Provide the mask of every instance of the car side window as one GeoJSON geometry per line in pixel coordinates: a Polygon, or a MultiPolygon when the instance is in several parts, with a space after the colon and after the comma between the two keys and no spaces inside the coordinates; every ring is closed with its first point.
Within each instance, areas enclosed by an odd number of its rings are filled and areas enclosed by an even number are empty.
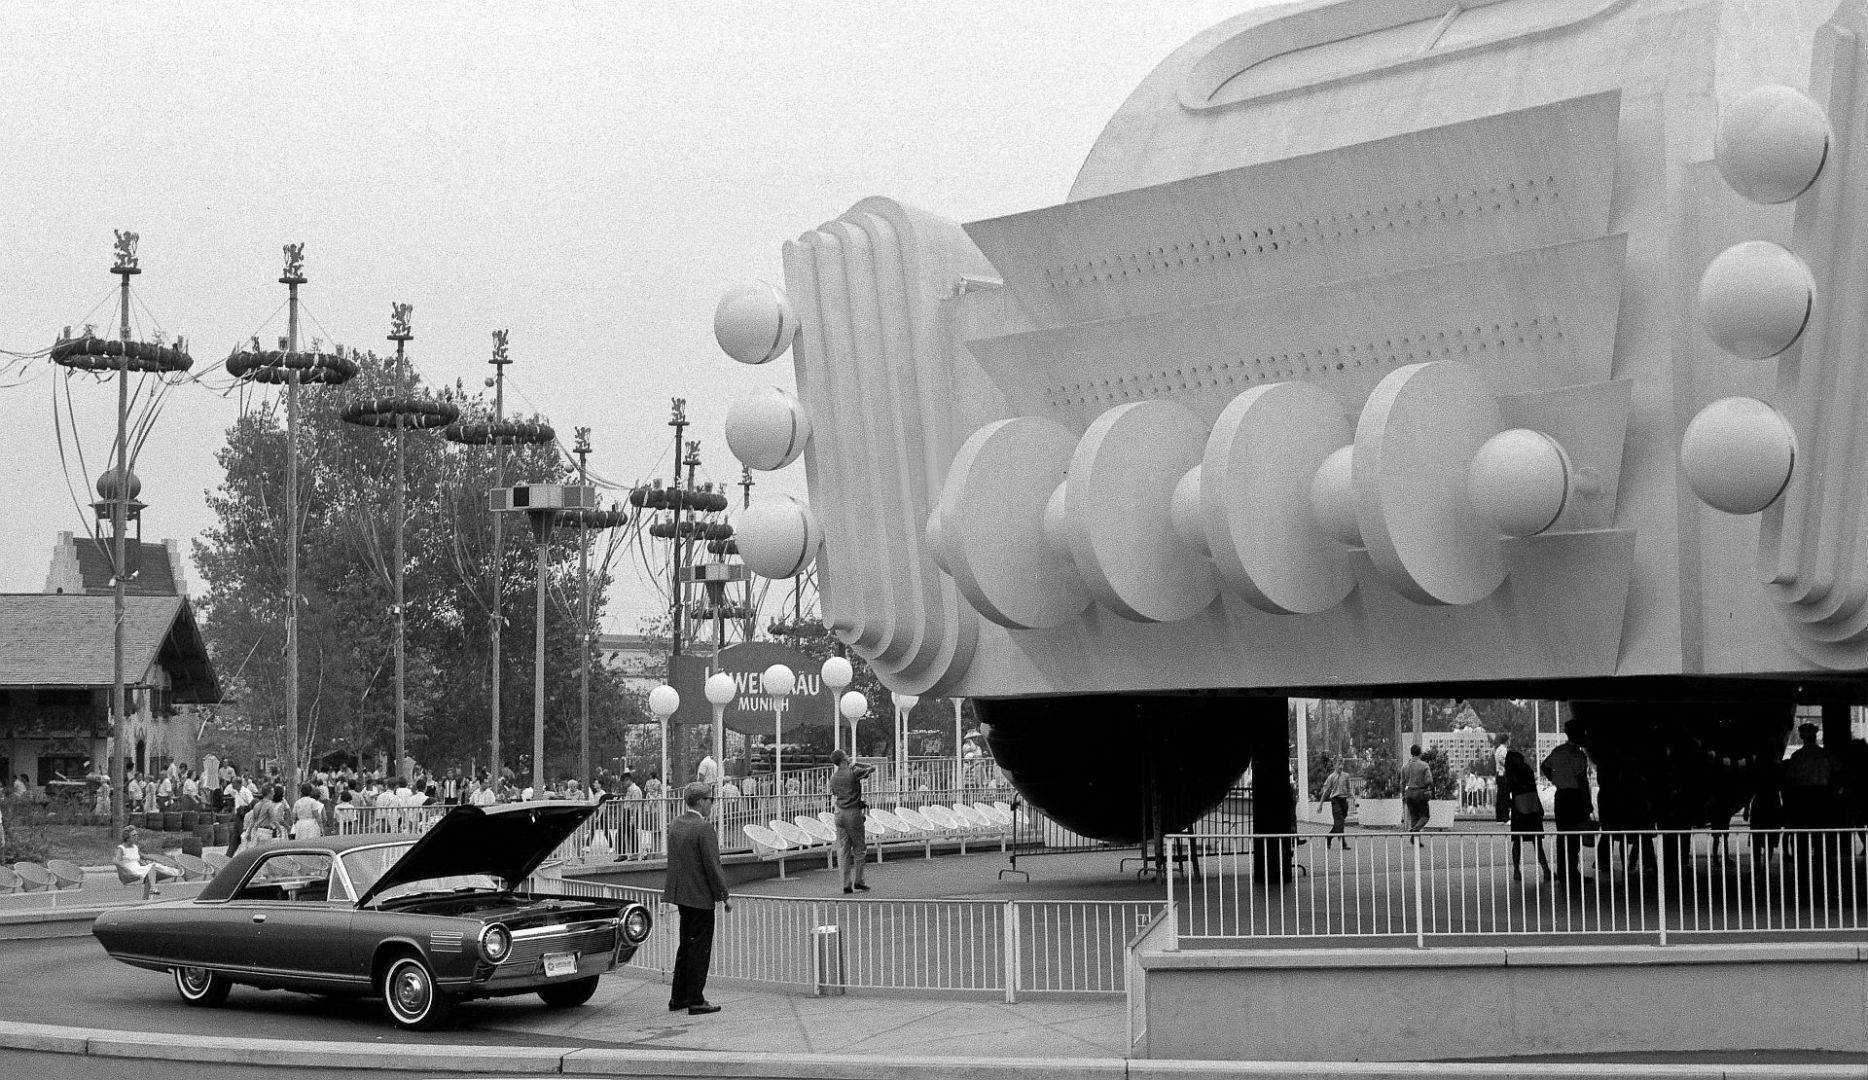
{"type": "Polygon", "coordinates": [[[324,902],[331,894],[332,857],[325,854],[302,853],[272,855],[260,861],[235,896],[236,900],[259,901],[324,902]]]}

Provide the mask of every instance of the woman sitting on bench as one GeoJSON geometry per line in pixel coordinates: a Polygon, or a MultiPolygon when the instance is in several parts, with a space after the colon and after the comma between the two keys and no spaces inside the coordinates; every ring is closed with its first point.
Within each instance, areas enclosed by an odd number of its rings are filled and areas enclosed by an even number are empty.
{"type": "Polygon", "coordinates": [[[127,825],[122,832],[122,841],[116,848],[114,862],[120,881],[126,885],[141,882],[144,886],[144,897],[159,894],[156,884],[162,879],[173,879],[181,876],[181,870],[161,864],[144,861],[137,843],[137,829],[127,825]]]}

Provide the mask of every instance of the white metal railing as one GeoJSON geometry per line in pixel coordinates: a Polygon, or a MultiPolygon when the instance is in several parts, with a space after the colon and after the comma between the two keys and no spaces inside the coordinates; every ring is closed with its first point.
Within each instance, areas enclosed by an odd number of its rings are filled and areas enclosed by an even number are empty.
{"type": "MultiPolygon", "coordinates": [[[[1021,993],[1120,995],[1125,991],[1126,946],[1164,907],[1155,901],[1098,901],[838,900],[735,895],[732,911],[717,918],[712,976],[805,988],[821,994],[863,989],[994,993],[1014,1002],[1021,993]]],[[[664,974],[672,970],[679,912],[661,903],[659,890],[570,879],[562,883],[568,894],[631,899],[657,910],[656,926],[633,960],[633,966],[664,974]]]]}
{"type": "Polygon", "coordinates": [[[1857,855],[1858,830],[1697,830],[1519,835],[1503,831],[1440,833],[1349,833],[1346,851],[1319,836],[1187,834],[1169,840],[1187,858],[1184,875],[1169,878],[1168,897],[1179,909],[1179,941],[1194,948],[1328,939],[1415,944],[1510,937],[1529,941],[1582,935],[1669,943],[1674,938],[1764,938],[1795,934],[1868,932],[1868,868],[1857,855]]]}

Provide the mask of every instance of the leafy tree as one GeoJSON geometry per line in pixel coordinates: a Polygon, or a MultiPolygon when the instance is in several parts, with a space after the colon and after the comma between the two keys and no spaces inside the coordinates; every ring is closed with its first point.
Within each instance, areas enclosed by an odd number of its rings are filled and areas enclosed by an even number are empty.
{"type": "MultiPolygon", "coordinates": [[[[342,423],[340,410],[354,398],[422,393],[420,377],[374,356],[358,356],[364,371],[347,387],[301,387],[299,412],[300,606],[299,640],[301,761],[343,751],[386,762],[394,747],[393,523],[395,456],[392,432],[342,423]]],[[[406,726],[409,754],[430,769],[486,765],[489,759],[493,527],[484,492],[516,480],[569,482],[575,473],[550,445],[509,448],[503,481],[491,449],[450,443],[431,431],[403,434],[407,469],[405,530],[406,726]]],[[[208,499],[217,521],[194,543],[194,557],[206,588],[201,607],[204,634],[259,751],[273,757],[283,750],[285,565],[283,500],[286,442],[282,400],[268,400],[241,414],[217,454],[225,478],[208,499]]],[[[640,712],[615,675],[598,661],[594,626],[580,627],[577,530],[558,528],[547,546],[546,733],[549,772],[565,776],[576,769],[579,723],[579,650],[590,658],[593,746],[640,712]]],[[[508,521],[501,559],[501,756],[508,767],[526,766],[532,744],[535,544],[522,517],[508,521]]],[[[463,414],[491,413],[490,403],[457,385],[433,395],[461,406],[463,414]]],[[[591,611],[601,612],[610,577],[593,572],[591,611]]]]}

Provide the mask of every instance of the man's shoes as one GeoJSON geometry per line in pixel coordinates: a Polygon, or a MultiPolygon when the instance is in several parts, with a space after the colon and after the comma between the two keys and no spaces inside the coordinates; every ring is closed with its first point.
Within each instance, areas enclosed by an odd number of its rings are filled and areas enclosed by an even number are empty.
{"type": "Polygon", "coordinates": [[[668,1011],[673,1012],[678,1012],[691,1007],[686,1003],[680,1003],[670,1002],[668,1006],[668,1011]]]}
{"type": "Polygon", "coordinates": [[[845,894],[849,894],[853,892],[853,887],[845,885],[841,891],[845,894]]]}
{"type": "Polygon", "coordinates": [[[687,1009],[690,1015],[703,1015],[715,1013],[721,1011],[721,1006],[706,1003],[691,1006],[687,1009]]]}
{"type": "Polygon", "coordinates": [[[852,887],[856,890],[865,892],[870,891],[870,887],[864,883],[858,882],[852,887]]]}

